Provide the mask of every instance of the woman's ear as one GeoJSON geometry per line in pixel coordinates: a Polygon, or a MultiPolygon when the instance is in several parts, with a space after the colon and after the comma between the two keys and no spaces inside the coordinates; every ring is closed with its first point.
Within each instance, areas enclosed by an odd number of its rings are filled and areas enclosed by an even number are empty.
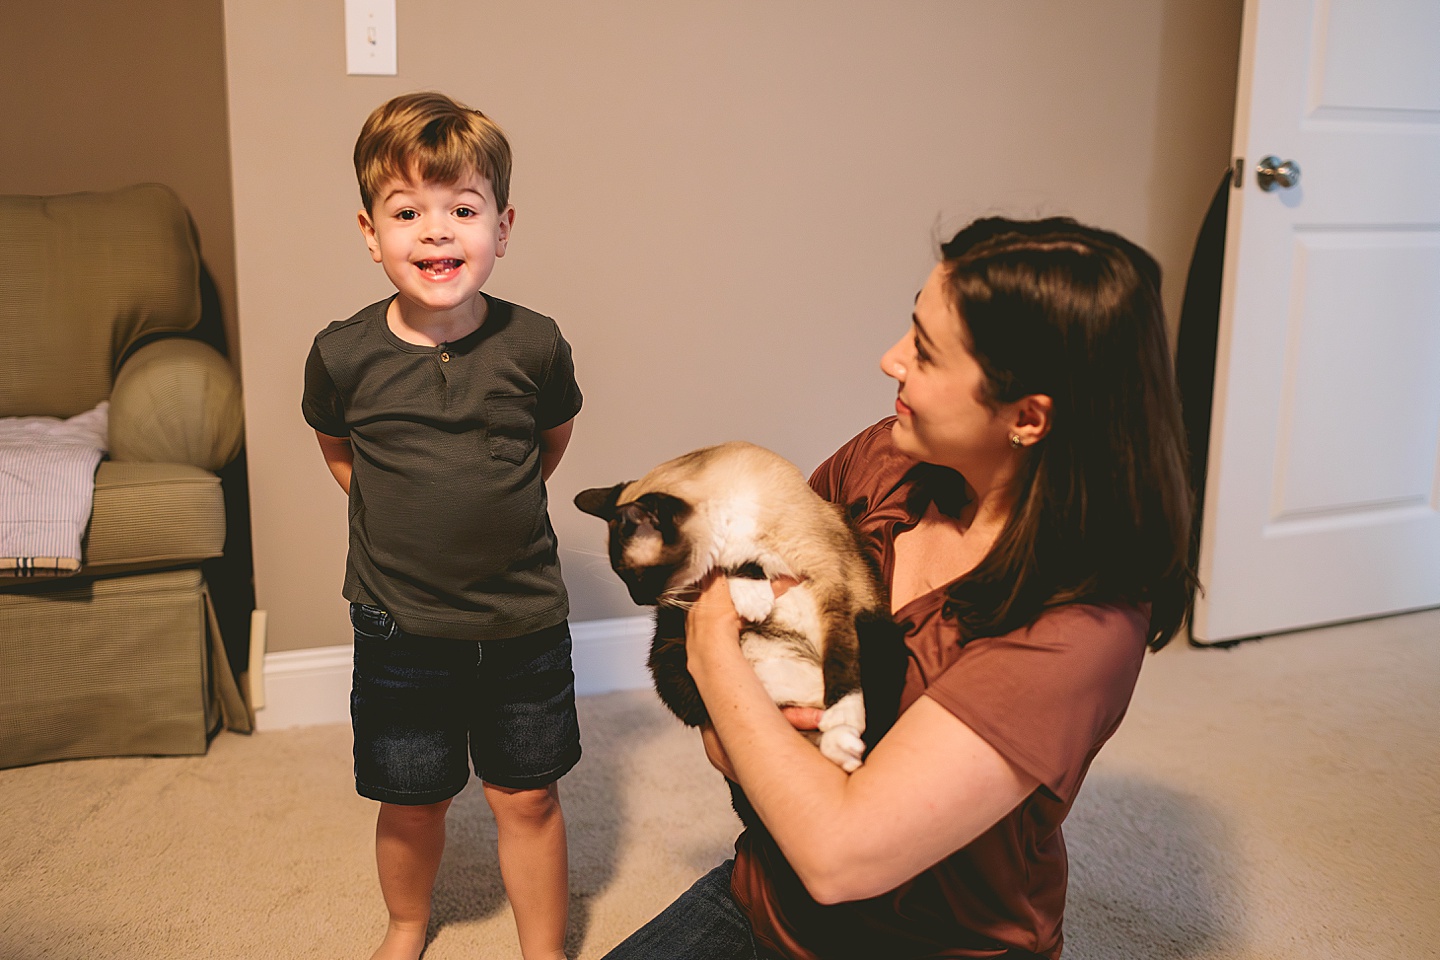
{"type": "Polygon", "coordinates": [[[1042,394],[1031,394],[1021,398],[1012,405],[1014,419],[1011,428],[1011,435],[1020,439],[1019,447],[1029,446],[1042,440],[1049,432],[1052,424],[1053,400],[1050,396],[1042,394]]]}

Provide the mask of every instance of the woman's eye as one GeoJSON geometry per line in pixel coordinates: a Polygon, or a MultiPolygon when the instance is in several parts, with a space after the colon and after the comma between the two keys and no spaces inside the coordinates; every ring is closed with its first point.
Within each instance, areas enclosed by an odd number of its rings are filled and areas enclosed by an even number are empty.
{"type": "Polygon", "coordinates": [[[918,363],[926,364],[930,362],[931,357],[920,342],[917,337],[912,337],[914,345],[916,359],[918,363]]]}

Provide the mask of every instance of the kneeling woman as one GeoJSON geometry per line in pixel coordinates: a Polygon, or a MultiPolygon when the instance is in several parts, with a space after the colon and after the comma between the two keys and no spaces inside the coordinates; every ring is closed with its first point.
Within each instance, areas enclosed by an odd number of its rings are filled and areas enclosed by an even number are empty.
{"type": "Polygon", "coordinates": [[[1125,714],[1146,648],[1159,649],[1173,636],[1189,610],[1194,580],[1188,565],[1190,504],[1179,412],[1159,300],[1159,268],[1149,255],[1121,237],[1062,219],[1020,222],[987,218],[955,235],[917,298],[910,330],[880,359],[883,372],[898,381],[897,413],[860,433],[817,470],[811,483],[823,496],[850,509],[890,591],[891,610],[904,632],[908,663],[898,720],[853,775],[846,775],[801,738],[771,703],[737,646],[740,624],[723,585],[711,582],[689,616],[688,664],[713,720],[704,740],[713,763],[740,784],[768,829],[741,834],[735,855],[611,953],[610,958],[1056,958],[1061,952],[1067,869],[1061,827],[1092,760],[1125,714]]]}

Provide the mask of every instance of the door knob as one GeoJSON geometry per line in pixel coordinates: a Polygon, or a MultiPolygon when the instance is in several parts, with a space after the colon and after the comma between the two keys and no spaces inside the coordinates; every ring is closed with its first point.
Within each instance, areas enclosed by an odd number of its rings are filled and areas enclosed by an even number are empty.
{"type": "Polygon", "coordinates": [[[1300,182],[1301,172],[1299,165],[1292,160],[1281,161],[1278,157],[1271,155],[1260,160],[1257,166],[1257,180],[1262,190],[1271,191],[1278,187],[1288,189],[1300,182]]]}

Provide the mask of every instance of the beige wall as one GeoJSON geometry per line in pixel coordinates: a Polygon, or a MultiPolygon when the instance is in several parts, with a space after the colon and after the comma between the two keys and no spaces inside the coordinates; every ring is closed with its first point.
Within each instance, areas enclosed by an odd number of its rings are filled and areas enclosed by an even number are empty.
{"type": "Polygon", "coordinates": [[[602,527],[569,504],[577,489],[632,478],[658,461],[704,443],[740,437],[771,446],[809,470],[846,438],[891,410],[893,387],[876,370],[877,355],[906,328],[911,301],[931,264],[933,238],[981,213],[1068,214],[1125,232],[1151,248],[1168,270],[1168,306],[1177,308],[1193,238],[1228,156],[1241,0],[1062,0],[697,2],[399,3],[399,77],[345,76],[341,3],[230,0],[225,6],[239,288],[259,605],[269,611],[271,651],[349,642],[339,589],[345,553],[345,506],[299,413],[302,361],[318,328],[387,293],[386,281],[361,247],[349,150],[367,112],[394,93],[436,87],[489,112],[509,131],[516,149],[516,236],[488,289],[555,316],[573,345],[586,401],[570,452],[549,488],[576,620],[637,614],[604,561],[602,527]]]}
{"type": "Polygon", "coordinates": [[[236,353],[234,242],[226,102],[222,0],[55,0],[44,3],[7,2],[0,17],[0,193],[47,194],[110,189],[148,180],[167,184],[180,195],[196,224],[204,259],[217,285],[231,357],[236,353]]]}

